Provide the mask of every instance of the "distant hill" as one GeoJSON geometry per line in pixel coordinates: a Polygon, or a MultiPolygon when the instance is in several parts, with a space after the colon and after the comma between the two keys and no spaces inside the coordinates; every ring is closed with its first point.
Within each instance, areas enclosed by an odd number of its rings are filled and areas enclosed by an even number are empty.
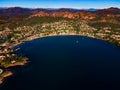
{"type": "Polygon", "coordinates": [[[86,10],[89,11],[96,11],[100,9],[91,8],[86,10]]]}
{"type": "Polygon", "coordinates": [[[1,8],[1,9],[0,13],[4,13],[3,14],[5,13],[10,14],[20,14],[29,12],[31,10],[29,8],[25,8],[17,7],[12,7],[8,8],[1,8]]]}
{"type": "Polygon", "coordinates": [[[112,7],[110,8],[97,10],[96,13],[99,14],[120,14],[120,9],[118,8],[112,7]]]}
{"type": "Polygon", "coordinates": [[[10,14],[19,14],[23,13],[21,14],[28,13],[35,11],[34,12],[44,11],[49,12],[53,11],[62,12],[67,12],[65,11],[70,12],[94,12],[98,14],[105,13],[103,14],[108,13],[113,14],[120,13],[120,9],[118,8],[113,7],[104,9],[96,9],[92,8],[88,9],[81,9],[67,8],[57,8],[59,9],[51,8],[34,8],[36,9],[28,8],[14,7],[5,8],[7,7],[0,7],[0,13],[3,14],[5,13],[10,14]]]}
{"type": "Polygon", "coordinates": [[[94,20],[101,22],[105,22],[108,20],[104,20],[104,17],[108,17],[107,18],[112,21],[113,20],[114,22],[119,21],[120,21],[119,17],[120,18],[118,14],[120,14],[120,9],[118,8],[113,7],[104,9],[96,9],[92,8],[88,9],[82,9],[66,8],[56,8],[58,9],[54,8],[30,8],[14,7],[8,7],[10,8],[5,7],[1,7],[0,10],[0,19],[1,27],[4,27],[4,25],[9,26],[14,23],[14,24],[19,22],[20,21],[24,20],[24,19],[36,16],[42,17],[45,16],[56,17],[60,17],[72,19],[77,19],[88,20],[92,20],[96,21],[94,20]],[[112,19],[111,18],[111,17],[115,17],[112,19]]]}

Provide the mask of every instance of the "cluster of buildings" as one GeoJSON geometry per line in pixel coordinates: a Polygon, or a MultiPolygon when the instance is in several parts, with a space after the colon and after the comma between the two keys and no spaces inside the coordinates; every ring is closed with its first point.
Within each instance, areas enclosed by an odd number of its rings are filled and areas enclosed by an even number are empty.
{"type": "MultiPolygon", "coordinates": [[[[26,40],[30,40],[40,37],[48,36],[59,35],[80,35],[87,36],[95,38],[104,39],[104,40],[113,41],[113,40],[117,42],[118,42],[119,46],[120,44],[120,34],[119,32],[115,32],[111,31],[111,27],[105,27],[99,30],[88,25],[86,21],[78,21],[68,20],[70,21],[65,20],[61,20],[59,21],[48,23],[36,24],[32,26],[21,26],[16,28],[12,30],[11,30],[8,28],[4,29],[6,30],[0,31],[0,38],[3,39],[3,37],[6,37],[10,35],[11,34],[13,35],[8,39],[10,40],[6,40],[4,43],[0,43],[0,65],[6,58],[10,58],[12,54],[8,54],[11,52],[12,52],[11,46],[12,48],[13,46],[26,40]]],[[[11,63],[14,63],[15,61],[16,60],[11,60],[11,63]]],[[[2,71],[2,69],[0,69],[0,74],[2,71]]]]}
{"type": "MultiPolygon", "coordinates": [[[[18,27],[13,30],[14,34],[14,35],[11,39],[12,42],[18,43],[22,41],[29,40],[40,37],[52,35],[77,35],[75,34],[80,35],[87,36],[95,38],[103,39],[105,40],[112,41],[109,39],[112,39],[118,42],[119,44],[120,42],[120,34],[119,32],[115,33],[117,32],[112,32],[111,27],[106,27],[99,29],[101,30],[97,30],[97,29],[92,27],[87,24],[87,21],[83,20],[74,21],[72,20],[66,21],[68,20],[59,20],[61,21],[57,21],[48,23],[37,24],[30,26],[22,26],[18,27]]],[[[9,29],[6,30],[10,31],[9,29]]]]}

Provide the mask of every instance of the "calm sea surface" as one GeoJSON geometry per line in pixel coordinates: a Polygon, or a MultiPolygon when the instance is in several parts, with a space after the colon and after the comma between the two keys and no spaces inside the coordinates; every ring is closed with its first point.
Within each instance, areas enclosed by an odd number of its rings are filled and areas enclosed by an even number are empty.
{"type": "Polygon", "coordinates": [[[20,45],[16,46],[16,48],[18,47],[21,49],[15,53],[20,54],[27,56],[29,60],[28,64],[24,66],[14,67],[10,69],[14,72],[14,75],[6,79],[2,86],[1,84],[0,90],[86,90],[84,89],[91,90],[120,90],[120,48],[116,46],[105,41],[100,40],[87,37],[79,36],[53,36],[49,37],[46,37],[33,40],[32,41],[28,41],[20,45]]]}

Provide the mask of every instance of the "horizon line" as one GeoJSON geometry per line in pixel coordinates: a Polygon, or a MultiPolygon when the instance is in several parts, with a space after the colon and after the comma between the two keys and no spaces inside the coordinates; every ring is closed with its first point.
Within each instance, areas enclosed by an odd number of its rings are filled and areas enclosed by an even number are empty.
{"type": "Polygon", "coordinates": [[[72,7],[30,7],[18,6],[4,6],[0,7],[1,8],[13,8],[17,7],[22,8],[27,8],[36,9],[40,8],[49,9],[47,8],[52,9],[58,9],[65,8],[68,9],[66,8],[73,9],[100,9],[113,8],[119,8],[120,10],[120,7],[111,6],[109,7],[97,8],[92,7],[88,8],[84,8],[72,7]]]}

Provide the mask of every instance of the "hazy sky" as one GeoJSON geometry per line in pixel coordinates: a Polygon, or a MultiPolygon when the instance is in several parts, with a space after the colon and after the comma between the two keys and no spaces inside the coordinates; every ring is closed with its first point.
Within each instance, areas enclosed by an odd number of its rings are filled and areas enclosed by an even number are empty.
{"type": "Polygon", "coordinates": [[[13,7],[17,6],[21,7],[25,7],[38,8],[38,7],[41,8],[102,8],[115,7],[119,7],[120,9],[120,0],[0,0],[0,7],[13,7]]]}

